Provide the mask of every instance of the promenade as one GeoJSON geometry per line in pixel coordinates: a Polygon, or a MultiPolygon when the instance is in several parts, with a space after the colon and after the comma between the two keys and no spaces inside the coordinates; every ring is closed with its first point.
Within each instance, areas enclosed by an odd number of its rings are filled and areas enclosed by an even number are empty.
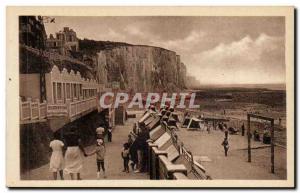
{"type": "MultiPolygon", "coordinates": [[[[145,173],[134,173],[131,169],[129,173],[122,172],[123,168],[123,161],[121,157],[121,152],[123,145],[127,140],[127,136],[132,129],[133,123],[142,115],[137,115],[137,118],[131,118],[126,121],[125,125],[118,125],[114,128],[113,133],[112,142],[106,144],[106,155],[105,162],[106,174],[107,178],[104,179],[102,173],[100,180],[105,180],[105,179],[109,180],[116,179],[114,180],[131,179],[149,179],[149,176],[145,173]]],[[[84,167],[81,174],[81,178],[84,180],[93,180],[97,179],[96,155],[92,155],[84,158],[84,167]]],[[[53,180],[52,174],[49,170],[49,164],[48,164],[30,171],[22,175],[21,178],[25,180],[53,180]]],[[[90,147],[85,148],[87,152],[92,151],[93,146],[88,146],[90,147]]],[[[65,173],[65,180],[70,180],[70,176],[65,173]]]]}

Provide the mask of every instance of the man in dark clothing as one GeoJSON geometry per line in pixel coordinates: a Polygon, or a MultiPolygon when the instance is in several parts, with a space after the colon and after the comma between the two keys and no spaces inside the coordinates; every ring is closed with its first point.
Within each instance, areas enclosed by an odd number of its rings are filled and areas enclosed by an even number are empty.
{"type": "Polygon", "coordinates": [[[149,132],[143,124],[142,123],[140,128],[141,130],[136,139],[137,145],[138,164],[138,170],[135,172],[145,172],[147,169],[147,165],[148,145],[147,140],[150,138],[149,133],[149,132]]]}
{"type": "Polygon", "coordinates": [[[242,136],[244,136],[245,132],[245,127],[243,122],[241,129],[242,133],[242,136]]]}
{"type": "Polygon", "coordinates": [[[225,137],[221,145],[224,147],[225,155],[227,158],[227,155],[229,147],[228,139],[226,138],[225,137]]]}
{"type": "Polygon", "coordinates": [[[130,159],[132,161],[130,165],[131,165],[132,170],[134,171],[135,166],[137,166],[138,162],[137,147],[137,142],[135,139],[131,145],[129,149],[130,159]]]}
{"type": "Polygon", "coordinates": [[[131,135],[128,135],[128,139],[127,144],[128,142],[129,147],[133,144],[133,140],[131,135]]]}
{"type": "Polygon", "coordinates": [[[224,124],[224,130],[225,138],[228,138],[228,134],[229,132],[226,124],[224,124]]]}
{"type": "Polygon", "coordinates": [[[112,129],[113,128],[109,127],[107,132],[108,136],[108,142],[112,142],[112,129]]]}

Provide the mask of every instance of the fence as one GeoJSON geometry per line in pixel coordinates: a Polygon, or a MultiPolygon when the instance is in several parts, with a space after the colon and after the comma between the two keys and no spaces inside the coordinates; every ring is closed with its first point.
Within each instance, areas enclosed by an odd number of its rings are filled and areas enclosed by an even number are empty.
{"type": "Polygon", "coordinates": [[[38,102],[26,101],[24,102],[20,101],[20,119],[21,123],[23,122],[34,121],[43,120],[47,117],[63,116],[67,116],[70,118],[72,118],[95,109],[97,108],[97,104],[96,97],[95,97],[84,100],[82,100],[74,102],[67,104],[47,104],[45,100],[43,103],[38,102]]]}
{"type": "Polygon", "coordinates": [[[97,104],[96,97],[92,97],[94,98],[91,98],[74,102],[70,103],[69,106],[69,117],[71,118],[81,114],[90,110],[95,109],[97,108],[97,104]]]}
{"type": "Polygon", "coordinates": [[[38,102],[26,101],[24,102],[20,101],[20,121],[37,120],[41,120],[46,118],[47,114],[47,104],[45,101],[42,103],[38,102]]]}
{"type": "Polygon", "coordinates": [[[64,104],[48,104],[47,107],[47,115],[48,117],[55,116],[64,116],[68,115],[68,110],[66,105],[64,104]]]}

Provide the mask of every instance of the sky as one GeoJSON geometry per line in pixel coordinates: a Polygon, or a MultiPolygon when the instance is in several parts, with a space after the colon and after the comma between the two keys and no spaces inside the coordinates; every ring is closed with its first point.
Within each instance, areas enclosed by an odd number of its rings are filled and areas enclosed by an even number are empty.
{"type": "Polygon", "coordinates": [[[181,56],[181,61],[186,65],[188,74],[193,76],[202,84],[256,84],[285,83],[285,22],[284,17],[177,17],[173,16],[167,17],[152,16],[144,17],[127,17],[55,17],[55,23],[45,23],[46,31],[48,35],[60,31],[63,27],[67,26],[76,31],[78,37],[97,40],[125,42],[132,44],[148,45],[162,47],[174,51],[181,56]]]}

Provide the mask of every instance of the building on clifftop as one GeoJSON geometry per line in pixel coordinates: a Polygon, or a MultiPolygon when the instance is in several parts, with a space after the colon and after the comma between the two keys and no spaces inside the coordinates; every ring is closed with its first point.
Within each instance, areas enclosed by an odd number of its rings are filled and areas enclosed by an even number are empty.
{"type": "Polygon", "coordinates": [[[79,44],[77,36],[75,31],[74,31],[68,27],[64,27],[62,31],[57,32],[55,38],[53,34],[50,34],[49,38],[47,38],[46,43],[46,47],[48,51],[56,52],[62,55],[68,55],[70,51],[74,51],[74,52],[79,50],[79,44]]]}

